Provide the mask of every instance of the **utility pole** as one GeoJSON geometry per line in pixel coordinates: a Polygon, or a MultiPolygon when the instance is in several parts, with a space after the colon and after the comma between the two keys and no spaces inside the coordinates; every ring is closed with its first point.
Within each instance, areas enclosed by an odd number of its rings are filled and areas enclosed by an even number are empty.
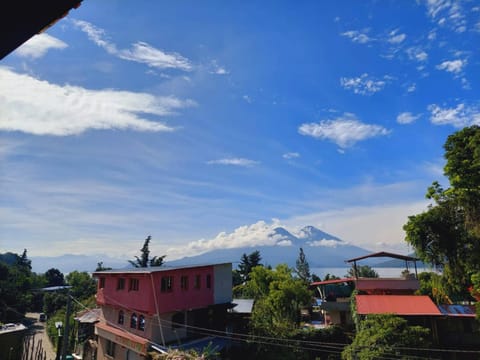
{"type": "Polygon", "coordinates": [[[67,352],[69,345],[69,344],[70,322],[69,322],[71,310],[71,301],[70,290],[68,290],[67,293],[67,302],[65,320],[64,333],[63,340],[62,355],[61,360],[65,360],[66,358],[67,352]]]}

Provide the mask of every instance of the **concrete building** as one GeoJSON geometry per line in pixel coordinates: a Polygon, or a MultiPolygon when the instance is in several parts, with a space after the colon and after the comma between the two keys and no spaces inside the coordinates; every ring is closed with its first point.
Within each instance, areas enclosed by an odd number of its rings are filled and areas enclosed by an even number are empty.
{"type": "Polygon", "coordinates": [[[232,267],[230,263],[198,266],[174,267],[167,266],[118,270],[99,271],[93,274],[98,281],[97,303],[101,310],[101,320],[95,326],[95,331],[98,336],[98,348],[97,359],[124,359],[131,360],[144,359],[150,348],[160,350],[208,335],[208,329],[225,331],[227,310],[232,300],[232,267]]]}

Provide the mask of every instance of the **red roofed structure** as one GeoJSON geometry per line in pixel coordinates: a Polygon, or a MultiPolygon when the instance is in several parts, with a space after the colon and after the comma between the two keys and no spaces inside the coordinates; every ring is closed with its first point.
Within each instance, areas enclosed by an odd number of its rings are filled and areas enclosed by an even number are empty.
{"type": "Polygon", "coordinates": [[[357,313],[361,315],[376,314],[392,314],[404,316],[428,316],[443,315],[438,308],[427,295],[356,295],[357,313]]]}

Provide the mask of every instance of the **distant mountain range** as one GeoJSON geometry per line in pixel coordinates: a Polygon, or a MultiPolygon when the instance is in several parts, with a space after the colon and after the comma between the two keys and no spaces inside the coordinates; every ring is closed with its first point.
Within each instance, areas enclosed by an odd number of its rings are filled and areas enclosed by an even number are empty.
{"type": "Polygon", "coordinates": [[[278,227],[268,236],[274,240],[272,245],[265,245],[249,247],[226,248],[213,250],[196,256],[186,257],[173,261],[166,262],[166,265],[176,266],[183,264],[189,265],[194,264],[199,264],[228,262],[232,262],[234,269],[238,264],[243,254],[249,254],[256,250],[260,252],[263,264],[274,266],[281,263],[285,263],[293,268],[299,255],[300,247],[303,248],[307,260],[311,268],[320,267],[344,267],[346,259],[362,256],[371,252],[358,246],[350,245],[339,238],[335,236],[322,231],[312,226],[306,226],[295,235],[284,228],[278,227]]]}
{"type": "MultiPolygon", "coordinates": [[[[306,226],[294,235],[283,227],[277,227],[268,236],[268,245],[216,249],[194,256],[185,257],[180,259],[166,262],[166,266],[194,265],[229,262],[236,268],[243,254],[249,254],[256,250],[260,252],[263,264],[274,266],[281,263],[294,267],[301,247],[302,247],[311,268],[320,267],[346,267],[345,260],[366,255],[371,252],[358,246],[351,245],[337,237],[311,226],[306,226]]],[[[115,268],[129,268],[128,260],[114,258],[103,255],[65,255],[57,257],[31,257],[34,272],[41,273],[55,267],[65,274],[75,270],[93,272],[101,260],[105,266],[115,268]]],[[[372,262],[365,261],[364,264],[372,265],[372,262]]]]}

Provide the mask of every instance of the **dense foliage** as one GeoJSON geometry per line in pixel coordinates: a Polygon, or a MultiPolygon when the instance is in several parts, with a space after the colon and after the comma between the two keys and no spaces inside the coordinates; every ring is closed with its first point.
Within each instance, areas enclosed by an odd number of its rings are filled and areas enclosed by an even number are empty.
{"type": "Polygon", "coordinates": [[[379,314],[377,315],[370,315],[364,320],[360,322],[360,329],[356,334],[354,340],[350,345],[346,347],[342,354],[342,359],[347,360],[370,360],[384,358],[404,358],[402,359],[415,358],[419,355],[421,356],[426,354],[416,351],[416,348],[425,348],[430,345],[429,330],[419,326],[410,326],[405,319],[389,314],[379,314]]]}
{"type": "Polygon", "coordinates": [[[426,197],[432,201],[427,211],[417,215],[410,216],[404,227],[406,234],[406,241],[413,246],[418,256],[424,261],[434,265],[443,270],[443,286],[452,299],[464,299],[468,294],[467,290],[472,285],[471,276],[480,272],[480,127],[475,125],[461,130],[449,136],[444,146],[446,163],[444,172],[450,183],[450,187],[445,189],[436,181],[429,187],[426,197]]]}

